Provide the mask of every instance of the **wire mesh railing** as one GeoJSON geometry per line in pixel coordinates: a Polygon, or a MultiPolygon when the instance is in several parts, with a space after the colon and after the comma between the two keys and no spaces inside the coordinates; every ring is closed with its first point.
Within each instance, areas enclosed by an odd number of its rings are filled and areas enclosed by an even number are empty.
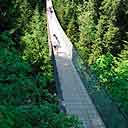
{"type": "Polygon", "coordinates": [[[75,67],[84,85],[88,92],[88,93],[92,100],[103,121],[107,128],[128,128],[128,122],[121,112],[120,111],[117,106],[113,101],[110,96],[105,89],[101,88],[97,88],[100,87],[96,85],[98,85],[98,80],[97,80],[95,75],[92,73],[83,60],[79,55],[75,48],[73,48],[72,51],[72,60],[75,67]]]}
{"type": "Polygon", "coordinates": [[[59,101],[58,103],[60,111],[66,113],[67,113],[66,110],[65,106],[63,102],[64,101],[63,97],[60,83],[57,69],[56,64],[56,62],[53,49],[51,44],[51,57],[53,68],[54,73],[54,77],[56,89],[56,91],[59,101]]]}

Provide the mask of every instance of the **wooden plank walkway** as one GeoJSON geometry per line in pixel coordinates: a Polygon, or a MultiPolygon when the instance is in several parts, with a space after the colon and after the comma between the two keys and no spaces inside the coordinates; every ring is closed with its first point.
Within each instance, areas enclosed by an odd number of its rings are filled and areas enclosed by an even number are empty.
{"type": "MultiPolygon", "coordinates": [[[[105,128],[104,124],[100,117],[85,88],[74,66],[72,62],[72,47],[73,47],[71,43],[67,38],[58,22],[54,13],[54,11],[51,15],[48,11],[48,17],[49,33],[49,37],[50,37],[54,34],[56,34],[60,42],[61,46],[61,47],[57,56],[56,51],[54,51],[54,52],[58,74],[60,84],[64,101],[65,106],[67,111],[67,113],[75,115],[79,117],[79,118],[83,123],[84,128],[105,128]]],[[[47,0],[47,9],[52,6],[52,4],[51,0],[47,0]]],[[[52,37],[51,40],[52,42],[52,37]]]]}

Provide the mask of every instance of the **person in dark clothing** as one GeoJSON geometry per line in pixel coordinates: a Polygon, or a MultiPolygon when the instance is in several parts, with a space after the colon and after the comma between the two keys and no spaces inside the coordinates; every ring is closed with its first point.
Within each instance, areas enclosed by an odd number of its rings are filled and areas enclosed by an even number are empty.
{"type": "Polygon", "coordinates": [[[58,55],[58,50],[60,47],[60,41],[59,41],[57,36],[55,35],[57,34],[53,34],[53,46],[58,55]]]}
{"type": "Polygon", "coordinates": [[[52,15],[53,12],[52,7],[49,7],[49,11],[52,15]]]}

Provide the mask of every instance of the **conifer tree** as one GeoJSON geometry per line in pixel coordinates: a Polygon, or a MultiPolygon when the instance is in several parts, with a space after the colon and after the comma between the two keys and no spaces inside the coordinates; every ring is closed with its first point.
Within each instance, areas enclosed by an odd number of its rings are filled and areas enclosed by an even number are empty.
{"type": "Polygon", "coordinates": [[[82,13],[79,17],[79,21],[80,27],[79,25],[80,33],[80,39],[78,44],[76,44],[79,48],[82,47],[82,49],[80,49],[80,52],[82,56],[83,57],[87,60],[88,60],[90,52],[91,52],[91,47],[95,39],[96,27],[96,25],[95,20],[97,16],[95,8],[95,1],[91,1],[91,0],[86,3],[85,1],[85,8],[84,6],[82,10],[81,8],[81,13],[82,13]]]}

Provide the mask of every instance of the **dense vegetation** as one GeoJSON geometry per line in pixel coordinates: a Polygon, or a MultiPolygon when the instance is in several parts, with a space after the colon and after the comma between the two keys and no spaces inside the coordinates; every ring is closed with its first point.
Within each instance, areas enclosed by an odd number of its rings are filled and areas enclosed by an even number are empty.
{"type": "Polygon", "coordinates": [[[84,62],[90,66],[90,67],[95,73],[99,79],[100,85],[107,89],[110,94],[119,106],[121,110],[125,112],[128,116],[128,21],[128,0],[61,0],[63,1],[58,0],[54,0],[55,9],[59,20],[62,26],[69,37],[79,52],[80,56],[83,58],[84,62]]]}
{"type": "Polygon", "coordinates": [[[79,128],[80,127],[76,117],[70,116],[60,112],[58,104],[58,99],[55,95],[56,91],[54,83],[53,70],[52,64],[50,58],[48,54],[48,46],[46,24],[46,20],[44,7],[45,3],[40,0],[1,0],[0,3],[0,73],[0,128],[71,128],[69,127],[79,128]]]}

